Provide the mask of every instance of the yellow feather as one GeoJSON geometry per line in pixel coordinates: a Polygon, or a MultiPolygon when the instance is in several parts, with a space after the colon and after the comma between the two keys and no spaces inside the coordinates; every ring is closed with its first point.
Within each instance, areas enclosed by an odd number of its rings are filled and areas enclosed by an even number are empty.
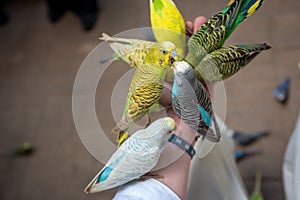
{"type": "Polygon", "coordinates": [[[234,0],[230,0],[228,4],[226,5],[229,6],[234,2],[236,1],[234,0]]]}
{"type": "Polygon", "coordinates": [[[117,146],[120,147],[123,142],[129,137],[129,134],[127,132],[121,131],[119,134],[117,141],[117,146]]]}
{"type": "Polygon", "coordinates": [[[259,5],[260,5],[261,1],[257,1],[256,3],[252,5],[248,11],[247,17],[248,17],[255,12],[259,5]]]}
{"type": "Polygon", "coordinates": [[[177,52],[180,57],[183,57],[185,48],[185,22],[180,12],[177,8],[175,4],[172,0],[150,0],[150,19],[152,27],[155,37],[158,42],[167,41],[173,42],[177,48],[177,52]]]}

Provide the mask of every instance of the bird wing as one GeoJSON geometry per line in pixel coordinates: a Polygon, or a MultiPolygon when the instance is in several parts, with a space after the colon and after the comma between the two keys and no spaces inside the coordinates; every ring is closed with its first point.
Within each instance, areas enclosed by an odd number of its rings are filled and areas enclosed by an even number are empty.
{"type": "Polygon", "coordinates": [[[101,191],[113,188],[124,184],[135,179],[137,179],[143,175],[148,172],[156,165],[161,151],[157,146],[151,146],[151,142],[147,141],[149,138],[144,139],[138,137],[149,129],[144,129],[139,131],[127,140],[124,143],[112,156],[107,163],[102,169],[92,180],[85,189],[85,193],[92,193],[101,191]]]}
{"type": "Polygon", "coordinates": [[[197,68],[205,80],[210,82],[215,81],[223,80],[231,76],[237,72],[243,67],[249,63],[262,51],[271,48],[268,44],[248,44],[246,45],[235,45],[227,47],[223,47],[211,53],[204,57],[197,67],[197,68]]]}
{"type": "MultiPolygon", "coordinates": [[[[134,52],[138,49],[142,49],[151,48],[156,43],[149,41],[137,39],[131,39],[115,37],[111,37],[108,35],[104,33],[102,33],[102,37],[98,38],[101,40],[107,41],[111,47],[114,51],[115,52],[114,57],[116,59],[122,59],[126,61],[127,63],[131,63],[130,62],[129,58],[127,58],[128,55],[133,53],[134,52]]],[[[130,66],[134,67],[136,66],[132,65],[130,66]]]]}
{"type": "Polygon", "coordinates": [[[163,85],[161,84],[153,83],[149,83],[141,86],[137,88],[131,96],[130,99],[130,103],[128,109],[128,116],[131,118],[135,118],[140,114],[144,112],[149,110],[154,104],[158,102],[162,93],[163,85]]]}
{"type": "Polygon", "coordinates": [[[132,93],[127,100],[125,107],[123,116],[119,123],[113,128],[112,133],[118,133],[121,131],[127,130],[136,121],[140,119],[148,112],[150,108],[156,104],[159,100],[162,92],[163,86],[162,84],[154,83],[147,83],[137,87],[132,93]]]}

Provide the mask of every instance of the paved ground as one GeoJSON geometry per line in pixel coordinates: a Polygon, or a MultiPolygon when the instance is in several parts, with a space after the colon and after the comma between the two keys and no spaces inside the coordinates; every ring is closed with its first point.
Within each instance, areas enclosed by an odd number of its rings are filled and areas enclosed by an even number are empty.
{"type": "MultiPolygon", "coordinates": [[[[103,32],[114,34],[137,27],[149,26],[148,13],[148,1],[130,0],[132,6],[128,6],[128,1],[119,0],[101,1],[102,8],[95,28],[87,33],[82,30],[79,19],[71,13],[66,14],[57,24],[50,24],[46,16],[46,4],[42,1],[28,0],[26,1],[14,1],[6,6],[6,10],[10,13],[11,19],[10,23],[0,29],[0,131],[2,135],[0,142],[0,153],[29,140],[36,148],[36,153],[30,157],[13,159],[1,159],[0,164],[0,199],[6,200],[21,199],[109,199],[113,194],[114,190],[87,196],[83,193],[83,189],[92,177],[101,166],[87,151],[80,141],[76,132],[72,116],[72,89],[76,74],[83,59],[99,42],[97,38],[103,32]]],[[[266,129],[271,131],[272,135],[247,148],[262,149],[264,154],[243,161],[239,164],[242,175],[249,190],[253,187],[254,176],[257,170],[263,173],[263,192],[266,199],[278,200],[283,199],[281,169],[284,150],[294,126],[300,105],[300,76],[297,65],[300,60],[299,19],[300,2],[296,0],[283,1],[275,0],[267,0],[260,11],[244,23],[232,34],[227,44],[262,42],[266,42],[272,45],[272,49],[258,56],[248,67],[232,78],[225,82],[227,98],[227,112],[226,121],[230,127],[247,131],[266,129]],[[277,103],[272,95],[272,91],[286,76],[292,80],[290,97],[286,106],[277,103]]],[[[222,9],[226,1],[191,0],[187,1],[176,1],[186,19],[190,20],[201,14],[208,17],[222,9]]],[[[109,113],[110,81],[117,78],[129,68],[119,67],[118,71],[109,69],[110,77],[103,81],[104,87],[99,87],[96,100],[98,113],[109,113]]],[[[113,126],[112,116],[108,114],[106,118],[101,117],[106,131],[113,126]]]]}

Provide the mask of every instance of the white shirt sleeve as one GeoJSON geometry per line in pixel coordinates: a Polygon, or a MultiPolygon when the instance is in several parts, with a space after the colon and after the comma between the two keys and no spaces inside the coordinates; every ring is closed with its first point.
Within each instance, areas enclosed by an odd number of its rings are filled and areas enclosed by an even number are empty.
{"type": "Polygon", "coordinates": [[[136,182],[138,181],[133,181],[124,185],[124,186],[120,187],[113,199],[114,200],[167,200],[180,200],[176,193],[172,191],[172,190],[162,183],[154,179],[147,179],[146,181],[136,182]]]}

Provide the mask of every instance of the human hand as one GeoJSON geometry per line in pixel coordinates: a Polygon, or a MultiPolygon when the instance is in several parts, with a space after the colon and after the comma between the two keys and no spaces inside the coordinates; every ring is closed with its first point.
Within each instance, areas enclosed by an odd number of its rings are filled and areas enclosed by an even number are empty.
{"type": "MultiPolygon", "coordinates": [[[[177,194],[181,199],[185,199],[187,192],[187,187],[191,157],[186,153],[182,152],[181,156],[168,166],[155,172],[164,178],[158,180],[167,186],[177,194]]],[[[172,109],[172,84],[165,82],[163,91],[162,95],[160,99],[160,104],[166,108],[167,115],[175,120],[177,126],[174,134],[178,135],[192,145],[194,145],[195,141],[196,131],[194,130],[181,120],[172,109]]],[[[197,17],[194,21],[194,23],[190,22],[186,22],[187,28],[195,32],[202,24],[206,22],[206,18],[202,17],[197,17]]],[[[183,151],[174,145],[170,145],[164,150],[167,151],[172,152],[178,155],[178,150],[183,151]]],[[[168,159],[169,157],[172,155],[168,155],[168,159]]]]}
{"type": "MultiPolygon", "coordinates": [[[[205,23],[206,23],[207,19],[206,18],[202,16],[197,16],[199,17],[195,18],[194,22],[188,21],[186,23],[186,27],[188,30],[187,32],[195,33],[198,29],[199,28],[205,23]]],[[[212,100],[214,99],[214,89],[215,83],[209,83],[204,85],[209,93],[212,100]]]]}
{"type": "MultiPolygon", "coordinates": [[[[167,108],[170,108],[172,104],[172,95],[171,90],[172,92],[172,86],[170,83],[166,82],[164,84],[164,89],[160,100],[160,104],[163,106],[167,108]]],[[[198,16],[200,17],[195,18],[194,22],[188,21],[186,23],[186,27],[188,30],[188,32],[192,32],[193,33],[197,31],[199,27],[200,27],[208,20],[204,17],[202,16],[198,16]]],[[[213,100],[214,85],[216,85],[213,83],[212,83],[205,85],[205,86],[209,92],[210,95],[213,100]]]]}
{"type": "MultiPolygon", "coordinates": [[[[167,114],[168,116],[173,118],[175,121],[177,125],[177,129],[175,130],[176,134],[182,135],[190,144],[194,144],[195,142],[195,131],[193,130],[179,118],[171,108],[172,104],[172,86],[170,83],[166,82],[165,81],[162,95],[160,99],[160,104],[167,108],[167,114]],[[184,134],[182,133],[184,130],[184,134]]],[[[187,21],[186,24],[187,29],[188,29],[193,32],[196,32],[199,27],[206,22],[206,18],[202,16],[198,16],[194,21],[194,23],[187,21]]],[[[213,85],[210,84],[209,87],[213,88],[213,85]]]]}

